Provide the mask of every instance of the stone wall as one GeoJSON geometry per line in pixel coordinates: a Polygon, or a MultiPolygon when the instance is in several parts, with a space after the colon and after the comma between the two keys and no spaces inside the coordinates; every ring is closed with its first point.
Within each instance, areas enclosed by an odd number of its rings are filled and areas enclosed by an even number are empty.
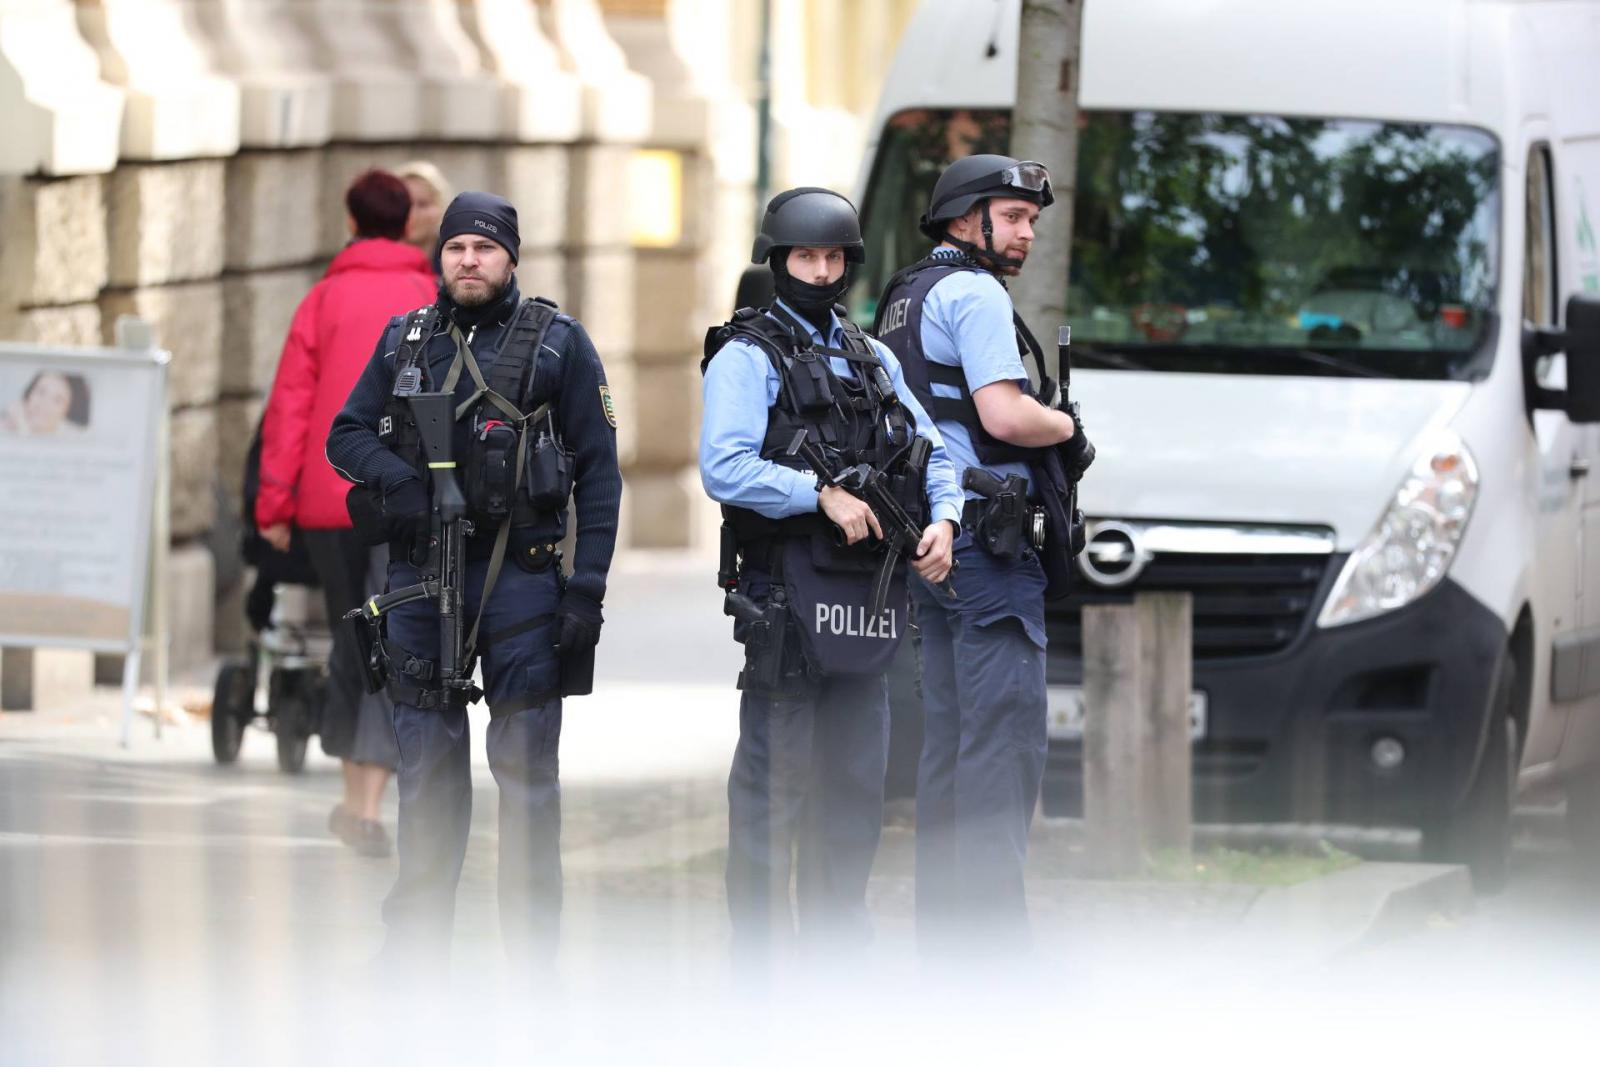
{"type": "MultiPolygon", "coordinates": [[[[117,315],[142,315],[173,355],[170,378],[172,604],[181,605],[185,624],[173,633],[172,663],[180,670],[241,639],[236,603],[244,574],[237,555],[239,473],[293,310],[345,239],[342,190],[359,170],[416,157],[432,159],[456,187],[497,190],[518,204],[524,240],[519,276],[525,291],[550,296],[586,323],[603,357],[617,406],[626,483],[623,547],[707,547],[716,522],[693,470],[699,419],[698,343],[707,323],[726,316],[754,219],[754,7],[743,0],[0,0],[0,113],[9,117],[0,148],[0,339],[73,344],[109,343],[117,315]]],[[[794,0],[778,0],[783,32],[773,37],[788,71],[823,53],[795,36],[837,23],[806,18],[794,0]]],[[[807,112],[795,98],[795,77],[779,110],[779,139],[841,128],[837,106],[807,112]]],[[[836,16],[860,3],[899,10],[911,0],[825,0],[836,16]]],[[[854,174],[856,147],[831,160],[830,176],[854,174]]],[[[778,183],[816,170],[779,161],[778,183]]]]}

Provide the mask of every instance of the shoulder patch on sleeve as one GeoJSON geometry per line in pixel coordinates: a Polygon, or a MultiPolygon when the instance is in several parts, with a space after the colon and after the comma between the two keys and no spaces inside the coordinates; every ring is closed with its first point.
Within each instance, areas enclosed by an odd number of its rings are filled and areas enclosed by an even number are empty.
{"type": "Polygon", "coordinates": [[[608,422],[613,429],[617,428],[617,419],[613,399],[607,384],[600,384],[598,388],[602,410],[608,422]]]}

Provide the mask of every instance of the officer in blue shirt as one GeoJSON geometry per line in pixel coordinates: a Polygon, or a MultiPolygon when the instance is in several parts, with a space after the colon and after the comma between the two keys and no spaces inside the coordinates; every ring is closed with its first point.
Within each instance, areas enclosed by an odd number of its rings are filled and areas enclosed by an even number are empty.
{"type": "Polygon", "coordinates": [[[1087,447],[1071,416],[1035,393],[1020,357],[1032,339],[1015,314],[1003,279],[1020,273],[1033,239],[1032,224],[1053,198],[1044,166],[996,155],[976,155],[952,163],[936,184],[921,228],[938,244],[929,257],[893,277],[879,304],[879,335],[900,359],[913,391],[934,416],[965,490],[962,530],[955,547],[962,595],[954,601],[913,582],[922,642],[925,733],[917,796],[917,912],[919,936],[927,946],[944,946],[959,932],[978,934],[989,947],[1024,941],[1027,927],[1023,879],[1028,831],[1041,783],[1047,748],[1045,668],[1045,510],[1038,506],[1044,450],[1075,440],[1069,450],[1087,447]]]}
{"type": "Polygon", "coordinates": [[[934,423],[912,395],[895,357],[846,319],[836,303],[849,284],[849,267],[865,258],[857,214],[846,198],[825,189],[803,188],[781,193],[768,204],[751,259],[772,265],[777,299],[767,311],[741,310],[731,322],[707,333],[700,468],[706,492],[724,506],[723,557],[719,579],[746,653],[739,739],[729,779],[729,851],[726,882],[737,960],[768,963],[770,950],[795,938],[796,922],[790,903],[791,850],[798,844],[798,929],[808,942],[833,935],[857,944],[868,928],[864,893],[880,836],[887,752],[888,708],[884,671],[908,625],[905,556],[918,576],[950,593],[951,550],[963,499],[934,423]],[[890,549],[897,529],[906,531],[903,557],[890,549]],[[854,491],[827,483],[854,475],[854,491]],[[868,481],[888,496],[872,497],[868,481]]]}

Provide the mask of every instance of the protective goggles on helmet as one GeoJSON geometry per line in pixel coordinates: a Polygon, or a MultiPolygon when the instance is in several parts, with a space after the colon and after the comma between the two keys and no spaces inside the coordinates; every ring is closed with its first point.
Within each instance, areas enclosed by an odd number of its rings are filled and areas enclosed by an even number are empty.
{"type": "Polygon", "coordinates": [[[1036,199],[1044,206],[1049,206],[1054,200],[1047,168],[1043,164],[1033,161],[1021,161],[999,171],[967,183],[951,192],[946,199],[982,192],[991,195],[999,195],[1001,190],[1010,189],[1023,194],[1026,199],[1036,199]]]}

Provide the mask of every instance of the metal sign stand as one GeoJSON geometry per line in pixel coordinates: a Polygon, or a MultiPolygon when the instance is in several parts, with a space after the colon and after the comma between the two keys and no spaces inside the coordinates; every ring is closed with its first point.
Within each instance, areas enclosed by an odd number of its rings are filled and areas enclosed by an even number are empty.
{"type": "MultiPolygon", "coordinates": [[[[150,648],[154,662],[154,737],[160,740],[168,669],[167,600],[167,569],[170,523],[170,436],[163,375],[163,379],[153,443],[155,468],[154,503],[152,510],[146,591],[148,608],[141,622],[138,639],[133,641],[125,659],[123,677],[123,709],[120,740],[122,748],[130,747],[132,725],[144,650],[150,648]]],[[[149,324],[133,316],[123,315],[117,321],[115,327],[117,347],[142,352],[155,350],[155,340],[149,324]]]]}

